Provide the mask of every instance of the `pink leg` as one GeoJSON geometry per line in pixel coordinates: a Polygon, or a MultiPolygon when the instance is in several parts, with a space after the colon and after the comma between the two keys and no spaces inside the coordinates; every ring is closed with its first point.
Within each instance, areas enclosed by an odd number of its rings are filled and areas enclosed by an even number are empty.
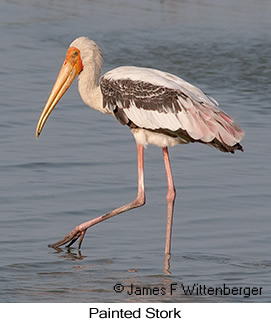
{"type": "Polygon", "coordinates": [[[167,146],[166,148],[165,146],[163,149],[163,154],[168,185],[167,202],[167,223],[166,236],[165,253],[166,255],[170,255],[171,245],[172,225],[173,218],[174,204],[176,193],[173,180],[170,163],[167,146]]]}
{"type": "Polygon", "coordinates": [[[131,209],[139,207],[145,204],[144,178],[144,147],[141,145],[137,145],[138,165],[138,191],[137,198],[132,202],[124,205],[110,212],[98,217],[91,220],[83,223],[75,227],[76,228],[72,231],[61,240],[53,244],[49,245],[49,247],[57,248],[63,245],[68,243],[67,247],[70,247],[79,237],[80,239],[78,245],[78,249],[80,249],[83,240],[86,232],[88,228],[92,227],[92,226],[110,218],[114,216],[127,211],[131,209]]]}

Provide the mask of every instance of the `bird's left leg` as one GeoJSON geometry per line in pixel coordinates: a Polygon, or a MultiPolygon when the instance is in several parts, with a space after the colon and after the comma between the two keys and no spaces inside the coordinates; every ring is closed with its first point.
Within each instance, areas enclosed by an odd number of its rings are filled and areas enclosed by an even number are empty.
{"type": "Polygon", "coordinates": [[[167,223],[166,234],[165,255],[165,271],[168,272],[169,268],[170,255],[171,245],[172,227],[173,217],[174,205],[176,193],[173,180],[172,174],[169,157],[168,151],[168,147],[164,147],[163,150],[163,154],[164,160],[167,179],[168,184],[167,203],[167,223]]]}
{"type": "Polygon", "coordinates": [[[67,247],[69,247],[75,242],[79,239],[78,249],[80,249],[83,239],[88,228],[121,213],[125,212],[131,209],[139,207],[145,204],[145,200],[144,177],[144,147],[137,144],[138,168],[138,191],[137,198],[133,201],[118,208],[110,212],[76,226],[73,231],[72,231],[61,240],[53,244],[49,245],[49,247],[57,248],[63,245],[68,243],[67,247]]]}

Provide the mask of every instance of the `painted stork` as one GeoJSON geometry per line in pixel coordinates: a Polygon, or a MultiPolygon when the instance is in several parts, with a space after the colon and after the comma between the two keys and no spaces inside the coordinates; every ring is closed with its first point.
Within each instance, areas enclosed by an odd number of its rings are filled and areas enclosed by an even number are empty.
{"type": "Polygon", "coordinates": [[[101,77],[102,59],[101,50],[95,42],[85,37],[79,37],[72,42],[67,51],[65,60],[37,125],[35,136],[39,136],[48,117],[77,75],[79,92],[84,103],[103,113],[114,115],[121,124],[129,127],[136,140],[138,160],[138,193],[135,200],[112,211],[77,226],[61,240],[48,246],[57,248],[65,244],[69,247],[79,238],[78,248],[80,248],[87,229],[94,225],[121,213],[145,204],[145,200],[143,159],[144,147],[148,144],[153,144],[162,148],[168,185],[167,202],[167,220],[165,254],[170,259],[172,223],[175,197],[175,189],[171,169],[168,151],[168,146],[198,142],[214,147],[224,152],[234,153],[235,150],[243,150],[239,143],[244,135],[243,130],[235,124],[232,118],[218,108],[217,102],[211,97],[205,94],[198,88],[178,77],[169,73],[154,69],[129,66],[118,67],[108,72],[101,77]]]}

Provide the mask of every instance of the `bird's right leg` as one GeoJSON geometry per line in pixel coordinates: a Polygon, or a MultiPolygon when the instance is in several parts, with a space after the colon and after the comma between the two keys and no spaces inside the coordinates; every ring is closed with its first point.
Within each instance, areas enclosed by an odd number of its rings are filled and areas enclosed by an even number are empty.
{"type": "Polygon", "coordinates": [[[127,211],[141,206],[145,204],[145,200],[144,177],[144,147],[137,144],[138,168],[138,191],[137,198],[133,201],[118,208],[110,212],[76,226],[73,231],[72,231],[61,240],[53,244],[50,244],[49,247],[57,248],[68,243],[67,247],[69,247],[79,239],[78,249],[80,249],[83,240],[87,229],[114,216],[127,211]]]}
{"type": "Polygon", "coordinates": [[[170,163],[168,151],[168,147],[164,147],[163,150],[163,154],[164,160],[167,179],[168,184],[167,203],[167,221],[166,236],[165,253],[164,272],[169,273],[171,253],[171,245],[172,227],[173,217],[174,205],[176,194],[170,163]]]}

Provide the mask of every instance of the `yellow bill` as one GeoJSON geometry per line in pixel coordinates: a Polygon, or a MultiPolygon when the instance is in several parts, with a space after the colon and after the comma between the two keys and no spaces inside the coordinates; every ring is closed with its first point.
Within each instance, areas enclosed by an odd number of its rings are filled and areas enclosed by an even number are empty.
{"type": "Polygon", "coordinates": [[[56,105],[60,99],[64,94],[67,90],[75,78],[81,71],[83,68],[82,62],[80,56],[80,51],[74,47],[70,47],[67,52],[65,60],[60,71],[53,88],[44,108],[41,115],[37,125],[36,132],[36,137],[40,137],[39,136],[42,130],[46,121],[56,105]]]}

